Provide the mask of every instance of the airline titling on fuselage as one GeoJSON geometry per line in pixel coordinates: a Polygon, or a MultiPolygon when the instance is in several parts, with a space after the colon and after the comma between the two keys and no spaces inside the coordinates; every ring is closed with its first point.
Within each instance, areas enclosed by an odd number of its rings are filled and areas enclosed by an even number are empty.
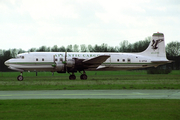
{"type": "Polygon", "coordinates": [[[21,72],[21,74],[16,78],[20,81],[24,79],[23,78],[22,73],[25,71],[48,71],[62,73],[67,73],[65,72],[71,73],[69,77],[69,79],[76,79],[75,72],[79,71],[81,74],[80,78],[85,80],[87,77],[85,70],[110,70],[108,71],[115,70],[128,70],[144,68],[151,67],[156,67],[160,65],[165,64],[170,62],[166,57],[165,47],[164,34],[162,33],[155,33],[152,35],[152,39],[148,47],[145,51],[138,53],[104,53],[100,52],[96,53],[96,52],[92,53],[88,52],[30,52],[26,53],[18,54],[16,58],[8,59],[10,60],[5,61],[5,65],[10,69],[15,70],[21,72]],[[80,72],[82,71],[83,73],[80,72]]]}

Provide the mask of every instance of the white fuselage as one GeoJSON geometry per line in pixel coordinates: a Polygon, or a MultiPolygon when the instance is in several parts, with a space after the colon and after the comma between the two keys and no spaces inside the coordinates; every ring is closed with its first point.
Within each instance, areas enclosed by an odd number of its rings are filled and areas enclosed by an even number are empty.
{"type": "Polygon", "coordinates": [[[155,33],[152,35],[152,39],[147,49],[142,52],[138,53],[103,53],[75,52],[34,52],[18,54],[16,58],[8,59],[5,63],[9,68],[13,70],[20,71],[21,75],[16,78],[19,80],[23,80],[22,72],[27,71],[48,71],[62,73],[72,73],[69,77],[69,79],[75,80],[76,78],[75,74],[73,73],[79,71],[81,74],[80,79],[85,80],[87,79],[87,74],[86,76],[85,70],[118,70],[128,70],[145,68],[154,66],[157,67],[158,65],[165,64],[170,62],[172,61],[167,60],[166,56],[165,47],[164,34],[162,33],[155,33]],[[83,73],[80,72],[83,71],[83,73]]]}
{"type": "MultiPolygon", "coordinates": [[[[140,53],[91,53],[83,52],[85,53],[75,52],[69,52],[68,51],[66,60],[74,58],[83,59],[89,59],[102,55],[109,55],[110,57],[98,67],[94,68],[90,68],[86,70],[127,70],[144,68],[153,66],[157,66],[164,63],[152,63],[152,61],[157,61],[157,58],[150,57],[141,55],[140,53]]],[[[11,69],[19,71],[51,71],[53,72],[57,70],[52,66],[54,62],[54,55],[56,60],[55,62],[60,62],[65,60],[65,52],[32,52],[28,53],[23,53],[18,55],[17,58],[10,59],[4,63],[11,69]]],[[[167,59],[165,60],[160,60],[163,61],[167,61],[167,59]]]]}

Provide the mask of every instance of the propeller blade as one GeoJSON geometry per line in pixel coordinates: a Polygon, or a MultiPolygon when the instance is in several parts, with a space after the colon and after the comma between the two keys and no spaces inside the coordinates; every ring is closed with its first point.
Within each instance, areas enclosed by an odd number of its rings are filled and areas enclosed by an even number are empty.
{"type": "Polygon", "coordinates": [[[65,53],[65,61],[67,61],[67,50],[65,53]]]}
{"type": "Polygon", "coordinates": [[[51,65],[54,67],[56,67],[55,56],[54,54],[53,56],[53,60],[54,64],[51,65]]]}
{"type": "Polygon", "coordinates": [[[55,64],[55,55],[53,55],[53,61],[55,64]]]}
{"type": "Polygon", "coordinates": [[[65,52],[65,57],[64,66],[65,64],[64,71],[68,70],[67,69],[67,49],[65,52]]]}
{"type": "Polygon", "coordinates": [[[64,59],[63,64],[67,64],[67,50],[65,53],[65,61],[64,59]]]}

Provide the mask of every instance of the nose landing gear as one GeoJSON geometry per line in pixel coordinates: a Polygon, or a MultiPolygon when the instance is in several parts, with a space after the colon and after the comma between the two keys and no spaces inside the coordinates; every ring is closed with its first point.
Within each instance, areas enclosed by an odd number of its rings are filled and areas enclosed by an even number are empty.
{"type": "Polygon", "coordinates": [[[23,81],[22,71],[21,73],[17,78],[18,81],[23,81]]]}

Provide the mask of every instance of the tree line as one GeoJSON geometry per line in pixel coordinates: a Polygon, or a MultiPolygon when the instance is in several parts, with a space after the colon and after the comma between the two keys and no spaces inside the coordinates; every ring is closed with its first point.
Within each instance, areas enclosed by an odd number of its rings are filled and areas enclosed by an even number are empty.
{"type": "MultiPolygon", "coordinates": [[[[144,39],[134,43],[129,43],[128,40],[125,40],[120,43],[119,46],[111,47],[113,46],[108,46],[108,45],[104,43],[100,45],[97,45],[97,44],[93,46],[91,45],[87,45],[83,44],[79,45],[75,44],[76,45],[69,45],[66,47],[63,46],[59,47],[56,45],[55,45],[51,48],[46,46],[42,46],[38,48],[32,48],[27,51],[25,51],[21,49],[15,49],[17,48],[6,50],[1,50],[0,48],[0,71],[8,71],[9,69],[4,64],[5,61],[11,58],[14,58],[18,54],[26,52],[66,52],[64,51],[71,52],[141,52],[145,50],[148,46],[151,40],[151,37],[148,37],[144,39]]],[[[180,62],[177,61],[180,61],[180,42],[174,41],[167,44],[166,49],[167,58],[176,61],[170,66],[174,69],[180,69],[180,62]]]]}

